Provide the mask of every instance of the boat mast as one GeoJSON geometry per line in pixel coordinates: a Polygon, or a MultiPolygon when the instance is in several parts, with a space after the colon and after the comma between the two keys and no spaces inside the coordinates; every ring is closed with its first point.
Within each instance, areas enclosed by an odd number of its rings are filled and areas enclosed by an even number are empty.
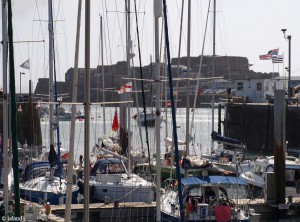
{"type": "Polygon", "coordinates": [[[89,201],[90,197],[89,192],[90,194],[89,181],[89,170],[90,172],[89,165],[90,165],[89,160],[89,153],[90,137],[89,139],[90,133],[90,0],[86,0],[85,3],[85,76],[85,127],[84,148],[85,146],[84,155],[84,194],[85,192],[84,199],[84,222],[89,222],[89,201]]]}
{"type": "Polygon", "coordinates": [[[176,125],[176,118],[175,105],[173,91],[172,72],[171,65],[169,37],[168,27],[167,18],[167,11],[166,0],[163,0],[163,12],[164,18],[165,38],[167,52],[168,72],[168,76],[170,91],[170,97],[172,109],[172,116],[173,130],[173,134],[175,150],[176,171],[176,175],[178,179],[178,194],[180,209],[179,207],[180,215],[180,221],[183,222],[185,221],[185,217],[183,205],[182,193],[181,180],[180,171],[179,158],[178,145],[178,141],[176,125]]]}
{"type": "Polygon", "coordinates": [[[14,183],[14,191],[15,197],[14,195],[15,205],[15,215],[16,217],[20,217],[20,201],[19,178],[19,160],[18,156],[17,133],[17,114],[16,116],[17,110],[16,106],[15,87],[15,74],[14,57],[13,38],[12,15],[12,9],[11,0],[8,0],[8,34],[9,42],[9,67],[10,79],[9,83],[10,85],[9,89],[10,87],[11,121],[11,145],[13,156],[14,183]]]}
{"type": "MultiPolygon", "coordinates": [[[[213,77],[212,84],[212,88],[213,92],[212,97],[212,133],[214,130],[214,112],[215,96],[214,97],[215,91],[215,79],[214,81],[215,73],[215,47],[216,23],[216,0],[214,0],[213,20],[213,49],[212,66],[212,79],[213,77]]],[[[214,143],[212,139],[211,147],[211,151],[215,150],[214,149],[214,143]]]]}
{"type": "Polygon", "coordinates": [[[52,6],[52,0],[48,0],[48,17],[49,21],[48,22],[49,42],[49,142],[54,145],[53,125],[54,121],[54,117],[53,103],[52,105],[53,99],[53,66],[54,62],[53,49],[53,43],[54,39],[53,26],[52,6]]]}
{"type": "MultiPolygon", "coordinates": [[[[189,128],[189,124],[190,118],[189,120],[190,114],[190,82],[191,81],[187,80],[187,84],[186,107],[186,155],[189,155],[189,145],[190,139],[189,128]]],[[[191,30],[191,0],[188,0],[188,17],[187,42],[187,76],[185,77],[189,78],[190,76],[190,48],[191,30]]]]}
{"type": "Polygon", "coordinates": [[[5,217],[7,218],[8,212],[8,197],[9,193],[8,190],[8,176],[9,172],[8,167],[8,145],[7,140],[8,142],[8,111],[7,113],[8,108],[7,93],[7,14],[6,12],[7,8],[6,0],[2,0],[2,36],[3,46],[2,55],[3,64],[2,62],[3,68],[3,130],[2,141],[4,153],[4,156],[0,158],[4,159],[4,170],[3,174],[4,182],[4,188],[3,192],[4,196],[5,217]]]}
{"type": "Polygon", "coordinates": [[[67,181],[66,202],[66,214],[65,220],[66,222],[70,222],[71,218],[71,213],[72,191],[72,181],[73,171],[74,155],[74,151],[75,129],[75,120],[76,108],[76,104],[74,104],[77,100],[77,94],[78,72],[78,66],[79,50],[80,30],[81,12],[82,0],[79,0],[78,3],[77,29],[76,35],[75,52],[74,70],[73,77],[73,81],[72,90],[73,88],[72,96],[72,100],[71,117],[70,138],[69,155],[67,169],[67,181]]]}
{"type": "MultiPolygon", "coordinates": [[[[103,35],[103,20],[101,15],[100,17],[100,30],[101,46],[101,58],[102,70],[101,68],[102,76],[102,99],[104,103],[105,101],[105,90],[104,73],[104,58],[103,54],[104,52],[103,35]]],[[[105,106],[103,103],[103,130],[105,136],[106,134],[106,121],[105,110],[105,106]]]]}
{"type": "Polygon", "coordinates": [[[160,155],[161,157],[160,142],[160,131],[161,115],[160,98],[161,94],[160,83],[160,66],[159,45],[159,18],[162,17],[162,1],[160,0],[154,0],[154,7],[155,29],[155,71],[156,93],[156,97],[155,102],[156,108],[155,131],[156,129],[156,183],[157,181],[156,188],[156,220],[157,222],[161,221],[161,210],[160,212],[161,206],[160,201],[161,177],[161,162],[160,155]]]}
{"type": "MultiPolygon", "coordinates": [[[[130,0],[128,0],[127,3],[127,48],[126,46],[127,54],[127,73],[128,77],[131,77],[131,71],[130,60],[132,57],[131,51],[132,49],[132,44],[131,35],[130,28],[131,30],[130,23],[130,13],[131,15],[130,6],[130,0]]],[[[130,124],[131,119],[130,108],[130,103],[128,103],[127,106],[127,117],[128,123],[127,121],[128,137],[128,151],[127,149],[128,155],[128,163],[129,161],[128,168],[128,177],[130,177],[131,166],[130,162],[131,162],[130,158],[131,154],[131,135],[130,128],[131,122],[130,124]]],[[[129,97],[131,97],[131,94],[129,93],[124,94],[126,95],[127,101],[129,101],[129,97]]]]}

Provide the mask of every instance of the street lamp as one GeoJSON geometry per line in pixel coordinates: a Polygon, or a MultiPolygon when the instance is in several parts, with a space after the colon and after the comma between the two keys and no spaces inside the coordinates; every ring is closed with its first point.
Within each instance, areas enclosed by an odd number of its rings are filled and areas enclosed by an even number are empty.
{"type": "Polygon", "coordinates": [[[286,30],[288,29],[281,29],[282,33],[283,32],[285,40],[286,39],[288,39],[289,43],[289,53],[288,68],[288,74],[289,72],[288,79],[288,98],[289,100],[292,94],[292,91],[290,86],[291,76],[291,35],[286,36],[286,30]]]}

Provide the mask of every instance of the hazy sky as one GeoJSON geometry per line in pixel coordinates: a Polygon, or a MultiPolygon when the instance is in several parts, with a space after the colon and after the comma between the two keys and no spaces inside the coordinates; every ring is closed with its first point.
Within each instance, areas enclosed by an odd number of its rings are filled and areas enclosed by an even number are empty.
{"type": "MultiPolygon", "coordinates": [[[[247,57],[254,71],[263,72],[273,72],[272,62],[259,60],[259,54],[265,54],[272,49],[279,48],[279,54],[284,54],[284,65],[279,66],[280,75],[287,75],[283,71],[283,67],[288,65],[288,41],[284,39],[281,29],[286,27],[288,35],[292,35],[292,62],[291,66],[292,76],[300,75],[300,52],[299,40],[300,36],[300,18],[299,14],[300,0],[217,0],[216,41],[216,55],[240,56],[247,57]]],[[[14,41],[23,41],[44,40],[44,42],[36,43],[18,43],[14,45],[16,76],[16,85],[19,89],[20,72],[26,72],[22,77],[22,91],[27,90],[28,80],[32,79],[35,85],[39,77],[48,77],[48,32],[47,28],[48,12],[48,0],[13,0],[13,11],[14,41]],[[18,67],[30,57],[31,70],[27,70],[18,67]]],[[[109,65],[126,59],[125,48],[125,0],[91,0],[91,69],[102,63],[99,57],[100,14],[103,15],[104,37],[104,63],[109,65]]],[[[56,70],[59,80],[64,80],[64,74],[69,68],[74,66],[75,39],[78,1],[74,0],[53,0],[54,8],[56,70]]],[[[153,0],[136,0],[138,15],[138,25],[140,36],[142,65],[149,65],[150,57],[154,57],[153,39],[154,31],[153,0]]],[[[205,24],[209,0],[191,0],[192,8],[191,56],[197,56],[201,54],[205,24]]],[[[181,4],[182,0],[167,0],[170,43],[172,57],[177,57],[178,53],[181,4]]],[[[134,65],[138,66],[138,47],[134,9],[134,0],[131,0],[131,30],[135,54],[134,65]]],[[[85,15],[84,11],[85,1],[83,0],[82,5],[81,33],[79,67],[84,67],[84,29],[85,15]]],[[[209,13],[207,39],[205,44],[204,55],[212,55],[212,13],[209,13]]],[[[183,36],[181,51],[182,56],[186,56],[187,28],[187,0],[185,0],[184,25],[182,32],[183,36]]],[[[1,47],[1,66],[2,64],[2,45],[1,47]]],[[[273,70],[278,71],[277,64],[273,70]]]]}

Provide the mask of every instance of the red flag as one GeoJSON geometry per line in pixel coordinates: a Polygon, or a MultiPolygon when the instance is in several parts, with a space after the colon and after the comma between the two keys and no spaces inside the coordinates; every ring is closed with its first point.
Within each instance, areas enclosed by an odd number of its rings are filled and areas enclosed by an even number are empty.
{"type": "Polygon", "coordinates": [[[115,111],[115,113],[112,125],[112,129],[113,131],[117,131],[119,128],[119,124],[118,120],[117,111],[115,111]]]}
{"type": "Polygon", "coordinates": [[[198,96],[202,95],[201,94],[201,88],[198,88],[197,95],[198,96]]]}
{"type": "Polygon", "coordinates": [[[171,106],[171,102],[168,102],[167,105],[169,108],[171,106]]]}
{"type": "Polygon", "coordinates": [[[63,159],[68,159],[69,155],[69,153],[66,153],[60,157],[63,159]]]}

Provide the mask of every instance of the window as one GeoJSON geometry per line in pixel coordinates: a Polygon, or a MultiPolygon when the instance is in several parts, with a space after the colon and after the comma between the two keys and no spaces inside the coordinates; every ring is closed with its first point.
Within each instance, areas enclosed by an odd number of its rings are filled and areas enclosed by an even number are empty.
{"type": "Polygon", "coordinates": [[[261,83],[257,83],[257,91],[261,91],[262,89],[262,84],[261,83]]]}
{"type": "Polygon", "coordinates": [[[237,90],[243,90],[243,82],[238,82],[237,85],[237,90]]]}

